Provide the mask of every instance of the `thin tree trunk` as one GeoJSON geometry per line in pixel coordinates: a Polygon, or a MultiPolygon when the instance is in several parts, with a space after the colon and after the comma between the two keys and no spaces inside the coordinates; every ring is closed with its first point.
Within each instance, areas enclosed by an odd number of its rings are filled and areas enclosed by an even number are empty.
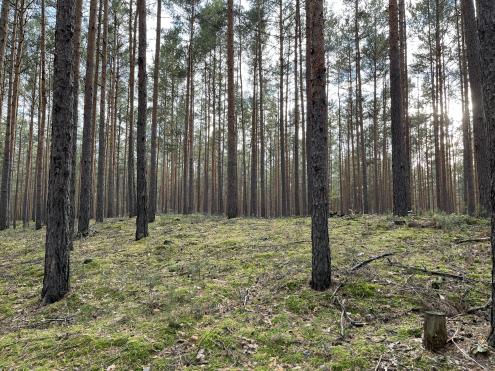
{"type": "Polygon", "coordinates": [[[106,94],[107,68],[108,46],[108,40],[109,0],[103,0],[103,24],[102,47],[102,63],[101,84],[99,112],[99,129],[98,152],[98,165],[97,194],[96,217],[96,222],[103,222],[104,217],[105,201],[104,197],[105,191],[105,180],[106,146],[105,135],[106,121],[107,119],[105,115],[106,111],[106,94]]]}
{"type": "Polygon", "coordinates": [[[83,133],[80,168],[80,186],[79,203],[78,226],[78,234],[86,237],[89,233],[89,223],[91,211],[92,187],[92,164],[93,156],[92,151],[94,134],[92,124],[93,111],[95,108],[93,104],[93,97],[95,88],[93,84],[94,78],[96,46],[96,25],[97,9],[98,5],[97,0],[91,0],[90,5],[87,54],[86,61],[85,84],[83,122],[83,133]]]}
{"type": "Polygon", "coordinates": [[[147,98],[146,54],[146,4],[145,0],[137,0],[137,8],[139,23],[138,71],[138,106],[137,129],[137,190],[136,209],[137,213],[136,224],[136,241],[148,236],[148,215],[147,211],[148,203],[147,197],[146,154],[146,130],[147,98]]]}
{"type": "Polygon", "coordinates": [[[162,0],[157,0],[157,15],[156,36],[154,69],[153,82],[153,98],[152,116],[151,139],[150,175],[150,183],[148,215],[148,222],[154,222],[155,218],[157,201],[156,197],[157,191],[157,127],[158,92],[160,58],[161,26],[161,6],[162,0]]]}
{"type": "Polygon", "coordinates": [[[407,205],[407,200],[405,179],[406,167],[406,160],[404,130],[402,119],[403,117],[401,108],[401,78],[399,46],[398,13],[397,0],[389,0],[389,16],[390,38],[390,70],[391,92],[391,112],[392,122],[393,182],[394,213],[400,216],[404,216],[408,214],[407,205]]]}

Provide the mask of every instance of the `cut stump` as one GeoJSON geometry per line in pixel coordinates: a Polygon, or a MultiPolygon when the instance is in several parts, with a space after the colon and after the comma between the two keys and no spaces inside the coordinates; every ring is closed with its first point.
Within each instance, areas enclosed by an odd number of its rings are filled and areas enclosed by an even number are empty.
{"type": "Polygon", "coordinates": [[[442,312],[436,311],[428,311],[424,313],[423,341],[423,345],[425,349],[435,352],[441,349],[446,345],[447,339],[446,314],[442,312]]]}

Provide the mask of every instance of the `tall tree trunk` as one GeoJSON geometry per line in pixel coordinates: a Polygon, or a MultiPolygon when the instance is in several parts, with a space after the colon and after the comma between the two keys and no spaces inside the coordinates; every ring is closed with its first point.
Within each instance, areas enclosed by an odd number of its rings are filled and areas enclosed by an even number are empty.
{"type": "Polygon", "coordinates": [[[403,126],[405,138],[406,168],[406,179],[404,180],[406,185],[406,201],[407,209],[411,210],[412,206],[411,191],[411,153],[410,132],[409,105],[408,67],[407,34],[406,13],[405,0],[399,0],[398,7],[399,5],[399,42],[401,74],[401,90],[403,126]]]}
{"type": "Polygon", "coordinates": [[[38,65],[36,64],[35,68],[32,82],[33,86],[31,98],[30,118],[28,140],[28,149],[26,161],[26,167],[25,184],[23,204],[23,210],[22,214],[23,222],[23,226],[28,226],[29,222],[29,205],[31,189],[31,168],[32,158],[33,136],[34,119],[35,109],[36,104],[35,104],[37,84],[38,78],[38,65]]]}
{"type": "Polygon", "coordinates": [[[102,47],[102,63],[101,82],[99,122],[98,158],[97,200],[96,211],[96,222],[103,222],[104,216],[105,202],[104,198],[105,190],[105,172],[106,142],[105,138],[106,118],[106,95],[107,67],[108,45],[108,40],[109,0],[103,0],[103,24],[102,47]]]}
{"type": "Polygon", "coordinates": [[[296,0],[295,26],[294,41],[294,97],[295,101],[294,108],[294,212],[296,216],[301,215],[299,179],[299,169],[300,165],[299,156],[299,125],[300,121],[299,104],[299,92],[298,53],[298,35],[300,24],[300,0],[296,0]]]}
{"type": "Polygon", "coordinates": [[[471,103],[473,115],[474,153],[478,185],[478,190],[481,215],[487,216],[490,209],[490,178],[489,159],[487,155],[489,147],[487,141],[488,135],[484,109],[483,105],[482,74],[480,63],[480,40],[478,39],[475,10],[473,0],[462,0],[462,9],[466,42],[466,46],[471,95],[471,103]]]}
{"type": "Polygon", "coordinates": [[[282,216],[288,216],[287,203],[286,165],[285,146],[285,141],[284,108],[284,40],[283,17],[283,0],[279,0],[279,74],[279,118],[278,116],[279,124],[279,136],[280,140],[279,144],[280,156],[280,168],[281,172],[280,176],[281,182],[281,203],[282,205],[281,210],[282,216]]]}
{"type": "Polygon", "coordinates": [[[463,111],[462,122],[463,144],[463,172],[464,182],[463,192],[464,204],[464,212],[466,212],[470,215],[474,215],[475,211],[474,185],[473,174],[472,143],[471,141],[469,95],[469,88],[467,67],[465,51],[464,28],[462,24],[462,15],[459,11],[457,1],[455,1],[456,13],[456,24],[458,51],[459,66],[461,85],[461,99],[463,111]]]}
{"type": "Polygon", "coordinates": [[[74,48],[75,41],[74,32],[76,0],[57,0],[57,7],[55,41],[54,78],[53,85],[52,142],[51,147],[47,210],[47,223],[43,287],[41,295],[43,304],[49,304],[62,299],[69,290],[70,254],[72,239],[70,232],[70,220],[71,194],[70,189],[72,162],[71,156],[72,152],[73,128],[73,91],[74,87],[73,74],[74,48]]]}
{"type": "Polygon", "coordinates": [[[358,0],[355,0],[355,29],[356,63],[356,71],[357,79],[356,94],[358,115],[357,116],[359,121],[360,135],[359,142],[360,140],[360,145],[362,180],[362,187],[361,191],[362,195],[362,205],[363,213],[367,214],[369,212],[368,189],[368,183],[366,151],[364,131],[364,122],[362,89],[361,74],[361,59],[359,27],[359,15],[358,0]]]}
{"type": "MultiPolygon", "coordinates": [[[[5,62],[5,51],[7,43],[8,36],[9,30],[9,19],[10,1],[2,1],[2,8],[0,16],[0,102],[4,103],[3,102],[4,94],[4,84],[3,84],[5,73],[4,60],[5,62]]],[[[3,104],[0,104],[0,117],[2,117],[3,104]]]]}
{"type": "Polygon", "coordinates": [[[91,213],[93,152],[92,150],[94,134],[92,124],[92,119],[94,107],[93,102],[94,90],[95,88],[93,84],[95,72],[96,36],[96,29],[97,9],[98,5],[97,0],[91,0],[90,5],[87,52],[86,64],[84,102],[83,123],[83,133],[80,168],[80,186],[79,203],[78,226],[78,234],[86,237],[89,233],[89,222],[91,213]]]}
{"type": "Polygon", "coordinates": [[[21,32],[23,21],[21,14],[24,1],[21,0],[21,5],[16,0],[15,7],[14,21],[11,45],[11,56],[9,66],[9,83],[7,105],[7,114],[3,153],[2,172],[0,190],[0,230],[8,229],[9,223],[9,218],[8,214],[10,206],[10,187],[13,150],[15,124],[15,117],[17,109],[16,95],[18,82],[17,65],[17,61],[22,52],[22,44],[23,36],[21,32]]]}
{"type": "Polygon", "coordinates": [[[147,197],[146,154],[146,130],[147,98],[146,54],[146,4],[145,0],[137,0],[137,8],[139,23],[138,71],[138,106],[137,129],[137,189],[136,210],[137,214],[136,223],[136,241],[148,236],[148,215],[147,211],[148,203],[147,197]]]}
{"type": "Polygon", "coordinates": [[[74,84],[73,95],[74,93],[73,102],[73,122],[71,162],[70,196],[71,200],[70,219],[70,236],[74,236],[74,232],[76,212],[76,204],[75,200],[76,196],[76,171],[77,149],[78,116],[79,100],[80,61],[80,52],[82,21],[82,4],[83,0],[76,0],[75,9],[74,49],[73,74],[74,84]]]}
{"type": "Polygon", "coordinates": [[[263,13],[262,4],[257,3],[258,9],[259,26],[258,35],[258,72],[259,76],[258,80],[259,84],[259,126],[260,148],[260,186],[261,190],[260,195],[260,216],[263,218],[267,217],[267,208],[266,185],[265,146],[265,136],[264,113],[264,93],[263,54],[263,49],[261,35],[261,29],[263,22],[263,13]]]}
{"type": "Polygon", "coordinates": [[[308,115],[307,126],[307,161],[310,208],[312,223],[312,270],[311,287],[315,290],[322,291],[328,289],[331,283],[330,256],[328,222],[328,143],[327,116],[326,77],[324,31],[323,0],[307,0],[306,5],[306,35],[307,39],[306,56],[306,72],[308,89],[307,110],[308,115]]]}
{"type": "MultiPolygon", "coordinates": [[[[491,174],[495,174],[495,156],[492,149],[495,148],[495,3],[491,0],[478,0],[478,29],[482,70],[483,92],[485,114],[489,139],[489,148],[491,148],[490,161],[490,166],[491,174]]],[[[495,177],[492,176],[491,191],[491,217],[492,221],[491,234],[492,274],[492,283],[491,322],[491,331],[488,340],[489,345],[495,346],[495,246],[495,177]]]]}
{"type": "Polygon", "coordinates": [[[389,0],[389,20],[390,42],[390,72],[391,94],[392,141],[393,183],[394,213],[400,216],[404,216],[408,214],[406,183],[405,183],[407,168],[406,162],[405,143],[402,109],[400,55],[399,50],[398,11],[397,0],[389,0]]]}
{"type": "MultiPolygon", "coordinates": [[[[250,202],[250,216],[254,217],[257,216],[258,207],[257,200],[258,189],[257,188],[258,148],[258,144],[257,111],[257,65],[257,59],[255,55],[253,70],[253,86],[252,109],[252,115],[251,119],[252,123],[251,128],[251,167],[250,202]]],[[[257,48],[255,53],[257,55],[257,48]]]]}
{"type": "Polygon", "coordinates": [[[46,111],[46,72],[45,65],[46,61],[45,54],[45,30],[46,26],[45,7],[45,0],[41,0],[41,13],[40,52],[40,70],[41,74],[40,91],[40,121],[38,127],[38,142],[36,164],[36,193],[35,197],[36,201],[36,230],[41,229],[43,222],[43,215],[45,207],[43,200],[43,184],[44,180],[43,173],[43,162],[45,139],[46,111]]]}
{"type": "Polygon", "coordinates": [[[128,161],[128,207],[129,217],[132,217],[136,215],[136,199],[134,150],[135,141],[134,136],[134,104],[135,82],[135,57],[136,51],[137,13],[133,24],[132,19],[133,19],[132,8],[132,2],[136,0],[130,0],[129,31],[129,43],[130,65],[129,90],[129,126],[128,161]]]}
{"type": "Polygon", "coordinates": [[[153,82],[153,99],[152,116],[151,139],[150,173],[150,184],[148,214],[148,222],[154,222],[155,218],[157,201],[156,197],[157,191],[157,169],[158,165],[157,160],[157,120],[158,98],[159,69],[160,63],[161,21],[161,6],[162,0],[157,0],[157,15],[156,36],[154,69],[153,82]]]}
{"type": "Polygon", "coordinates": [[[228,92],[227,90],[228,98],[228,163],[227,201],[227,218],[234,218],[238,216],[238,200],[237,193],[238,189],[237,176],[237,144],[235,98],[234,73],[234,33],[233,0],[227,0],[227,46],[228,92]]]}

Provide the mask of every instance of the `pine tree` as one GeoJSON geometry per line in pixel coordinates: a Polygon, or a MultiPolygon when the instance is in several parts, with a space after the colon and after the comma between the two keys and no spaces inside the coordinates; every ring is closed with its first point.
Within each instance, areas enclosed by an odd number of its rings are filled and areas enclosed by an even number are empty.
{"type": "Polygon", "coordinates": [[[76,5],[76,0],[57,0],[55,43],[55,55],[53,80],[52,133],[47,210],[47,224],[45,254],[45,265],[42,294],[42,304],[49,304],[62,299],[69,290],[70,254],[72,239],[70,232],[71,214],[70,210],[72,156],[73,125],[74,73],[73,75],[74,47],[77,42],[74,36],[76,5]]]}

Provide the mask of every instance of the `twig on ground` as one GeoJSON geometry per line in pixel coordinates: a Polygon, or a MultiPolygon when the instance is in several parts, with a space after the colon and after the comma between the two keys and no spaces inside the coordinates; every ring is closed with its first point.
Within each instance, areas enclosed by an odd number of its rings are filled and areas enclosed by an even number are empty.
{"type": "Polygon", "coordinates": [[[488,309],[490,306],[492,302],[490,299],[487,303],[481,306],[478,306],[469,308],[466,312],[468,314],[472,314],[478,311],[488,309]]]}
{"type": "Polygon", "coordinates": [[[478,238],[474,238],[461,240],[455,240],[455,243],[458,244],[468,243],[475,242],[485,242],[490,241],[491,238],[489,237],[482,237],[478,238]]]}
{"type": "Polygon", "coordinates": [[[485,370],[487,369],[473,358],[468,355],[455,341],[454,339],[458,331],[457,329],[454,335],[454,336],[449,339],[448,338],[448,342],[452,342],[457,348],[465,358],[473,362],[478,365],[481,369],[485,370]]]}
{"type": "Polygon", "coordinates": [[[376,256],[370,258],[357,264],[350,269],[351,272],[355,271],[369,264],[374,261],[395,255],[397,253],[392,252],[389,252],[376,256]]]}
{"type": "Polygon", "coordinates": [[[376,366],[374,370],[376,371],[379,370],[380,365],[383,357],[383,353],[381,356],[380,354],[380,357],[376,366]]]}
{"type": "Polygon", "coordinates": [[[345,338],[345,323],[344,325],[345,319],[345,315],[346,311],[343,303],[339,302],[341,301],[337,299],[337,301],[341,308],[340,328],[340,334],[343,341],[345,338]]]}
{"type": "Polygon", "coordinates": [[[393,266],[404,269],[412,271],[414,271],[431,275],[435,276],[439,276],[453,279],[466,282],[475,282],[475,280],[473,280],[461,275],[458,275],[446,272],[435,271],[424,268],[412,266],[404,265],[397,262],[392,262],[389,258],[388,260],[390,265],[393,266]]]}

